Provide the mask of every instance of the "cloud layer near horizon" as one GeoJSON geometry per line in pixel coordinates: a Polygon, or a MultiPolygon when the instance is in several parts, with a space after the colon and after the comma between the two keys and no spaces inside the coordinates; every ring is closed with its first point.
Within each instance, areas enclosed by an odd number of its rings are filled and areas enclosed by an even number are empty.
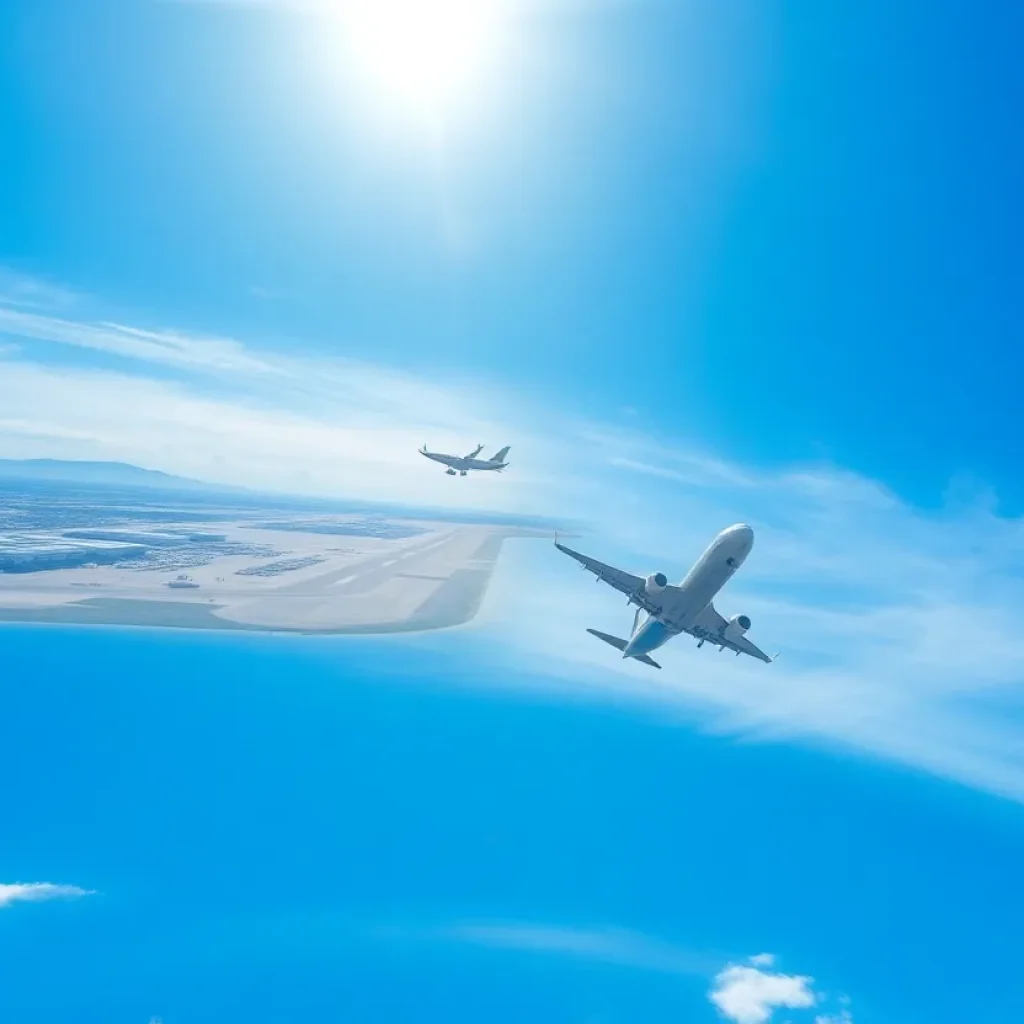
{"type": "MultiPolygon", "coordinates": [[[[503,444],[522,413],[510,409],[505,394],[482,383],[454,379],[439,384],[399,371],[345,359],[256,351],[236,340],[53,316],[0,301],[0,333],[5,392],[0,408],[0,457],[111,458],[189,476],[264,489],[327,496],[356,496],[455,506],[508,507],[509,492],[482,478],[469,501],[466,489],[459,491],[431,464],[415,459],[415,450],[427,440],[435,450],[462,451],[470,441],[484,441],[492,451],[503,444]]],[[[519,475],[537,482],[546,462],[544,441],[518,426],[515,455],[536,449],[532,458],[524,458],[519,475]]]]}

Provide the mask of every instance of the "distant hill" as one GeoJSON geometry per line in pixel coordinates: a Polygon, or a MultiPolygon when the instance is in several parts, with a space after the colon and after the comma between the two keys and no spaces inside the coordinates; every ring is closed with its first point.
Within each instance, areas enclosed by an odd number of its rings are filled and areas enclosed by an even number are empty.
{"type": "Polygon", "coordinates": [[[266,493],[247,488],[197,480],[120,462],[41,459],[18,460],[0,459],[0,484],[7,482],[34,485],[47,490],[66,484],[115,492],[142,489],[189,497],[189,503],[227,505],[241,509],[353,514],[403,519],[428,519],[444,521],[504,525],[547,530],[557,528],[571,533],[576,525],[542,516],[509,513],[411,506],[393,502],[266,493]]]}
{"type": "Polygon", "coordinates": [[[0,479],[42,482],[47,481],[63,481],[112,487],[142,487],[173,491],[245,493],[244,489],[181,477],[120,462],[80,461],[45,459],[13,460],[0,458],[0,479]]]}

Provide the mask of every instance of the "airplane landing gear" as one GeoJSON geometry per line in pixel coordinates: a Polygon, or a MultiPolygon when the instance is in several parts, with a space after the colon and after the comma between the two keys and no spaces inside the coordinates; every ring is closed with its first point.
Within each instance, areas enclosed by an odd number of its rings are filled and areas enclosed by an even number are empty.
{"type": "Polygon", "coordinates": [[[446,474],[449,475],[456,475],[456,471],[450,468],[446,470],[446,474]]]}
{"type": "Polygon", "coordinates": [[[467,476],[467,471],[463,470],[464,471],[460,471],[460,475],[464,477],[467,476]]]}

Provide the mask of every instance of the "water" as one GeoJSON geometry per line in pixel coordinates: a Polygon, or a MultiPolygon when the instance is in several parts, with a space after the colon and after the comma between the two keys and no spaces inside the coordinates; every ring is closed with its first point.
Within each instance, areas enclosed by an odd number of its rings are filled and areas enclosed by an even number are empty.
{"type": "Polygon", "coordinates": [[[626,709],[545,696],[543,688],[493,687],[495,666],[462,652],[460,634],[439,634],[426,646],[411,640],[343,640],[10,627],[2,628],[0,881],[48,881],[97,890],[81,900],[11,905],[0,911],[0,1020],[13,1022],[280,1021],[714,1021],[706,993],[711,974],[729,959],[768,950],[833,993],[850,991],[860,1022],[926,1019],[930,999],[945,1019],[1004,1020],[1023,1003],[1017,975],[1024,822],[1018,808],[934,782],[798,748],[739,745],[626,709]],[[613,926],[671,945],[675,961],[659,963],[637,935],[616,938],[618,955],[556,951],[541,927],[587,937],[613,926]]]}

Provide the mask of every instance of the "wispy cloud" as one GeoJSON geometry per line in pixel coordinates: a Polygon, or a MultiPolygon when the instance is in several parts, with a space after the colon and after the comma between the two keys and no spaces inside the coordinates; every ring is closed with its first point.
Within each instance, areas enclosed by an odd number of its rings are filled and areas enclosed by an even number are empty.
{"type": "Polygon", "coordinates": [[[571,928],[531,923],[468,923],[451,926],[432,933],[436,938],[486,947],[566,956],[616,966],[668,974],[703,975],[708,973],[708,958],[628,929],[606,927],[589,929],[571,928]]]}
{"type": "Polygon", "coordinates": [[[106,320],[92,321],[73,320],[46,313],[30,312],[0,303],[0,336],[46,345],[37,349],[35,359],[50,365],[61,362],[59,348],[95,353],[118,360],[117,372],[151,376],[155,369],[175,370],[181,379],[214,383],[236,395],[258,396],[266,404],[341,414],[356,414],[379,423],[391,415],[415,413],[421,423],[441,428],[494,425],[486,410],[501,404],[501,396],[481,382],[455,380],[448,386],[374,364],[310,353],[306,355],[255,348],[236,339],[171,330],[127,325],[106,320]]]}
{"type": "Polygon", "coordinates": [[[845,1008],[836,1013],[815,1016],[815,1024],[853,1024],[853,1017],[849,1010],[845,1008]]]}
{"type": "Polygon", "coordinates": [[[723,1017],[738,1024],[766,1024],[777,1008],[806,1009],[814,1006],[818,998],[812,987],[814,978],[767,971],[753,965],[729,965],[716,976],[709,998],[723,1017]]]}
{"type": "Polygon", "coordinates": [[[46,883],[8,883],[0,885],[0,908],[9,906],[16,902],[40,902],[60,899],[79,898],[93,893],[75,886],[46,883]]]}
{"type": "Polygon", "coordinates": [[[211,337],[193,337],[168,331],[160,332],[105,322],[85,323],[17,309],[0,307],[0,332],[21,338],[67,345],[135,360],[191,370],[218,371],[239,374],[270,374],[281,368],[250,354],[239,342],[211,337]]]}
{"type": "Polygon", "coordinates": [[[52,309],[72,306],[82,298],[78,293],[44,278],[7,267],[0,266],[0,302],[13,306],[25,308],[52,309]]]}

